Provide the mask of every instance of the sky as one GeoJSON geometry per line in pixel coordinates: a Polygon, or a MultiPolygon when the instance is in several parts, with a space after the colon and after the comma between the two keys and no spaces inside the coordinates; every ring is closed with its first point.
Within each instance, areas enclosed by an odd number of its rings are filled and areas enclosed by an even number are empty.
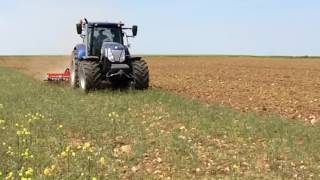
{"type": "Polygon", "coordinates": [[[75,25],[80,19],[85,17],[90,21],[96,21],[125,22],[128,26],[139,25],[138,36],[130,41],[132,46],[131,50],[132,54],[186,54],[263,55],[291,55],[295,56],[306,55],[320,55],[320,0],[314,0],[179,0],[163,0],[159,1],[141,0],[58,0],[0,0],[0,30],[1,36],[0,55],[68,55],[76,44],[81,42],[81,38],[77,35],[75,25]]]}

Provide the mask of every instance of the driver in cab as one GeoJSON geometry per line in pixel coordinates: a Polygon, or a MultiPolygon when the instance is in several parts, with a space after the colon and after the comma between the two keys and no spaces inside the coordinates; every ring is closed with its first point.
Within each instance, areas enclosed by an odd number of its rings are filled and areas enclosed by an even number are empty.
{"type": "Polygon", "coordinates": [[[109,39],[109,37],[108,36],[104,34],[104,29],[103,31],[102,29],[98,31],[98,35],[95,37],[94,38],[94,43],[95,55],[99,55],[98,56],[100,55],[100,51],[103,43],[104,41],[109,39]]]}

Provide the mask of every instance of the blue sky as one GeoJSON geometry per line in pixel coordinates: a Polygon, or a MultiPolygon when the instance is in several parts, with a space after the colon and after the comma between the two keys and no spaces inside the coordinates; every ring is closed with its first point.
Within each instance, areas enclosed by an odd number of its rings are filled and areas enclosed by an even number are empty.
{"type": "Polygon", "coordinates": [[[135,24],[139,25],[138,37],[132,40],[132,52],[138,54],[238,54],[261,55],[320,55],[320,1],[314,0],[191,0],[163,0],[159,1],[141,0],[124,0],[120,1],[112,0],[22,0],[1,0],[0,5],[1,38],[0,49],[0,55],[49,54],[69,54],[75,44],[81,41],[76,32],[75,25],[81,18],[85,17],[89,20],[106,21],[122,21],[131,26],[135,24]]]}

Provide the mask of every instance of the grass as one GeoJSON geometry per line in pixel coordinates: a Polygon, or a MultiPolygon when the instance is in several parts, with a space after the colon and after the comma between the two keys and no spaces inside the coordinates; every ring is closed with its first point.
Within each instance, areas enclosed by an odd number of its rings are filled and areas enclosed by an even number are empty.
{"type": "Polygon", "coordinates": [[[6,69],[0,67],[0,153],[1,157],[0,166],[0,179],[21,179],[25,178],[40,179],[180,179],[202,179],[206,178],[239,179],[318,179],[320,175],[319,155],[320,147],[320,128],[299,122],[282,119],[275,117],[262,118],[254,114],[245,114],[224,108],[205,105],[199,102],[156,90],[119,92],[107,90],[86,94],[64,87],[42,83],[15,71],[6,69]]]}

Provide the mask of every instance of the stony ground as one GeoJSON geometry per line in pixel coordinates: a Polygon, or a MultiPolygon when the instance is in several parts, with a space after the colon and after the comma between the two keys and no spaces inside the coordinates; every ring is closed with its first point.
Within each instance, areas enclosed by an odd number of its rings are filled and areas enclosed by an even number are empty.
{"type": "Polygon", "coordinates": [[[153,86],[159,88],[177,92],[197,98],[209,103],[219,104],[233,107],[242,111],[253,111],[261,113],[278,114],[294,119],[317,120],[320,116],[320,63],[319,59],[296,59],[274,58],[234,57],[173,57],[169,58],[163,57],[152,58],[149,62],[151,70],[153,86]]]}
{"type": "MultiPolygon", "coordinates": [[[[252,111],[264,114],[273,114],[280,115],[294,119],[300,119],[315,122],[320,118],[320,59],[306,58],[244,57],[146,57],[150,67],[152,87],[172,91],[181,94],[199,99],[207,103],[228,106],[243,111],[252,111]]],[[[37,57],[0,57],[0,66],[5,66],[15,68],[40,79],[45,77],[46,72],[62,72],[68,65],[69,57],[62,56],[44,57],[41,56],[37,57]]]]}

